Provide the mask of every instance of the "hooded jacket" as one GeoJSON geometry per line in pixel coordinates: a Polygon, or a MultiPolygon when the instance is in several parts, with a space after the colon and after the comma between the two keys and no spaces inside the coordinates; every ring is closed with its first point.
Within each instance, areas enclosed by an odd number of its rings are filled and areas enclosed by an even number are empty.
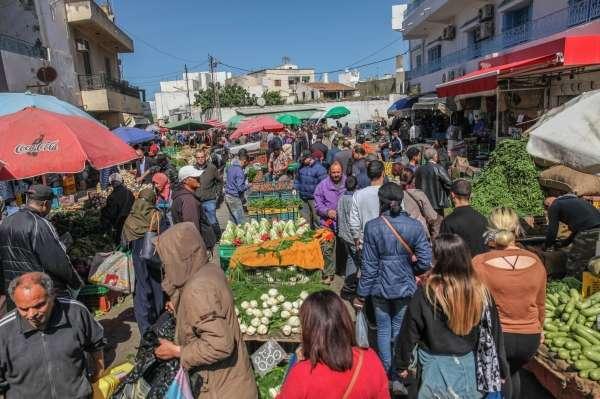
{"type": "Polygon", "coordinates": [[[188,190],[185,187],[181,186],[173,193],[173,201],[171,209],[174,224],[186,222],[190,222],[194,224],[200,233],[207,248],[213,248],[217,240],[214,231],[205,214],[201,203],[194,193],[188,190]]]}
{"type": "Polygon", "coordinates": [[[298,190],[301,199],[309,200],[314,198],[315,189],[319,183],[327,177],[327,171],[320,161],[316,160],[310,165],[303,165],[298,171],[298,176],[294,184],[295,189],[298,190]]]}
{"type": "Polygon", "coordinates": [[[206,251],[202,238],[192,223],[185,222],[175,225],[162,234],[156,246],[164,266],[165,275],[162,285],[164,291],[168,294],[176,309],[176,343],[181,346],[181,364],[189,373],[193,380],[198,376],[203,380],[200,397],[208,399],[234,398],[239,399],[256,399],[258,395],[247,350],[239,326],[235,312],[233,295],[223,271],[219,266],[208,262],[206,251]]]}
{"type": "Polygon", "coordinates": [[[132,206],[131,211],[124,223],[123,230],[123,237],[125,241],[130,242],[144,237],[145,233],[149,231],[157,231],[160,216],[155,207],[156,199],[156,195],[153,189],[148,188],[141,191],[132,206]]]}

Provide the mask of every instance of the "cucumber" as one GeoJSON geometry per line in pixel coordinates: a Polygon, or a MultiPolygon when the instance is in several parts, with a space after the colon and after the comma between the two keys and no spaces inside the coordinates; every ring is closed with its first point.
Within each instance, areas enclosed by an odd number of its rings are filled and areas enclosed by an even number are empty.
{"type": "Polygon", "coordinates": [[[589,328],[592,328],[594,324],[594,322],[592,321],[586,321],[583,325],[589,328]]]}
{"type": "MultiPolygon", "coordinates": [[[[567,337],[568,333],[566,332],[562,332],[559,331],[555,332],[549,332],[544,334],[545,339],[554,339],[560,337],[567,337]]],[[[591,345],[588,341],[588,346],[591,345]]]]}
{"type": "Polygon", "coordinates": [[[600,352],[584,348],[582,352],[585,357],[590,360],[596,362],[600,362],[600,352]]]}
{"type": "Polygon", "coordinates": [[[570,319],[572,312],[573,314],[573,309],[571,312],[567,312],[565,311],[561,316],[561,320],[564,322],[568,322],[570,319]]]}
{"type": "Polygon", "coordinates": [[[581,312],[583,315],[587,317],[592,316],[598,316],[596,315],[600,314],[600,304],[595,304],[595,305],[586,309],[583,309],[581,312]]]}
{"type": "Polygon", "coordinates": [[[564,348],[571,350],[580,349],[581,349],[581,344],[575,341],[568,341],[564,344],[564,348]]]}
{"type": "Polygon", "coordinates": [[[564,292],[562,291],[558,293],[560,302],[563,304],[567,304],[571,299],[571,297],[564,292]]]}
{"type": "Polygon", "coordinates": [[[551,322],[544,322],[544,330],[552,332],[556,332],[558,331],[558,327],[555,325],[550,321],[551,322]]]}
{"type": "Polygon", "coordinates": [[[581,350],[577,349],[575,350],[571,350],[570,353],[571,357],[575,356],[577,357],[581,355],[581,350]]]}
{"type": "Polygon", "coordinates": [[[578,325],[574,325],[573,327],[572,325],[572,330],[578,335],[583,338],[587,341],[594,345],[600,345],[600,340],[597,339],[594,335],[589,333],[587,327],[578,325]]]}
{"type": "Polygon", "coordinates": [[[570,360],[570,354],[568,350],[564,349],[559,349],[558,353],[558,357],[561,359],[566,360],[570,360]]]}
{"type": "Polygon", "coordinates": [[[579,371],[578,375],[582,378],[587,379],[589,378],[589,373],[594,369],[586,369],[579,371]]]}
{"type": "Polygon", "coordinates": [[[579,360],[575,362],[575,368],[578,370],[593,369],[597,368],[597,364],[592,361],[588,360],[579,360]]]}
{"type": "Polygon", "coordinates": [[[585,316],[580,314],[577,317],[576,322],[579,324],[584,324],[587,320],[585,316]]]}
{"type": "Polygon", "coordinates": [[[561,348],[564,346],[567,341],[567,338],[565,337],[559,337],[553,340],[554,347],[555,346],[561,348]]]}
{"type": "Polygon", "coordinates": [[[596,338],[596,339],[600,340],[600,332],[591,328],[583,326],[579,326],[582,327],[580,328],[584,330],[589,334],[590,334],[596,338]]]}
{"type": "Polygon", "coordinates": [[[563,313],[566,306],[565,304],[563,304],[559,305],[556,309],[556,311],[558,314],[562,314],[563,313]]]}
{"type": "Polygon", "coordinates": [[[569,289],[569,291],[570,297],[578,301],[581,299],[581,295],[580,292],[573,288],[569,289]]]}
{"type": "Polygon", "coordinates": [[[564,324],[560,326],[559,327],[559,332],[566,332],[570,331],[571,328],[568,325],[564,324]]]}
{"type": "Polygon", "coordinates": [[[595,293],[588,298],[586,299],[593,303],[596,304],[594,303],[600,302],[600,291],[599,291],[595,293]]]}
{"type": "Polygon", "coordinates": [[[565,308],[564,312],[569,314],[573,311],[575,307],[576,300],[575,298],[571,298],[571,299],[567,304],[565,307],[565,308]]]}
{"type": "Polygon", "coordinates": [[[559,305],[560,302],[559,299],[558,295],[554,294],[548,294],[546,298],[547,300],[548,301],[552,303],[555,307],[559,305]]]}
{"type": "Polygon", "coordinates": [[[581,302],[576,303],[576,308],[580,310],[586,309],[592,306],[592,302],[588,299],[588,300],[581,302]]]}
{"type": "Polygon", "coordinates": [[[593,347],[591,343],[585,339],[577,335],[572,336],[572,338],[580,344],[582,348],[584,348],[593,347]]]}
{"type": "Polygon", "coordinates": [[[594,381],[599,381],[600,379],[600,369],[596,368],[598,369],[594,369],[589,372],[589,379],[593,380],[594,381]]]}
{"type": "Polygon", "coordinates": [[[574,325],[579,315],[577,310],[573,310],[571,313],[569,318],[567,322],[567,326],[570,327],[574,325]]]}

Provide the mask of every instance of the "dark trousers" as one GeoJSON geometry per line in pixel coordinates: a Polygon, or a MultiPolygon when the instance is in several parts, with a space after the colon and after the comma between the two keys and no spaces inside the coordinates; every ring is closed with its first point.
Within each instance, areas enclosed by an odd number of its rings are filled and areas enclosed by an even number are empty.
{"type": "Polygon", "coordinates": [[[135,275],[134,310],[135,317],[140,331],[142,335],[154,324],[164,309],[164,296],[161,285],[161,277],[159,272],[150,269],[146,261],[139,256],[143,246],[143,238],[132,241],[132,257],[135,275]]]}
{"type": "Polygon", "coordinates": [[[519,399],[521,392],[521,385],[519,371],[536,353],[540,344],[540,334],[526,334],[504,333],[504,342],[506,355],[510,370],[510,376],[507,378],[503,388],[503,396],[507,399],[519,399]]]}

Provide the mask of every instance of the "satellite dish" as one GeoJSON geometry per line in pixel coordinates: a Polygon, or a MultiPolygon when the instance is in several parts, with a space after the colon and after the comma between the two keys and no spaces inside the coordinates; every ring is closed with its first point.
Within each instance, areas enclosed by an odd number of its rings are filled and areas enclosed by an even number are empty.
{"type": "Polygon", "coordinates": [[[57,71],[52,67],[43,67],[39,69],[38,70],[36,74],[36,75],[38,79],[39,80],[45,83],[49,83],[54,81],[57,77],[57,71]]]}
{"type": "Polygon", "coordinates": [[[261,107],[264,107],[266,104],[266,102],[264,98],[261,97],[257,99],[257,105],[261,107]]]}

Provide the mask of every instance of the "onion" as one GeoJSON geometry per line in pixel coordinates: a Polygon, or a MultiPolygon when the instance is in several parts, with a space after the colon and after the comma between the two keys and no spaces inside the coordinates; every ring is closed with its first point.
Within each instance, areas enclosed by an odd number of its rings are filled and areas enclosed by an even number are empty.
{"type": "Polygon", "coordinates": [[[301,329],[298,327],[293,327],[292,329],[291,327],[291,332],[295,334],[297,334],[301,332],[301,329]]]}
{"type": "Polygon", "coordinates": [[[258,326],[257,331],[257,332],[259,335],[263,335],[267,334],[268,330],[268,328],[265,324],[258,326]]]}
{"type": "Polygon", "coordinates": [[[300,325],[300,320],[298,316],[291,316],[286,323],[292,327],[299,327],[300,325]]]}
{"type": "Polygon", "coordinates": [[[281,295],[276,296],[278,297],[276,298],[278,303],[281,303],[285,301],[285,297],[284,296],[280,294],[281,295]]]}
{"type": "Polygon", "coordinates": [[[265,309],[269,308],[270,306],[268,302],[262,302],[262,308],[265,309]]]}
{"type": "Polygon", "coordinates": [[[285,302],[282,304],[282,308],[287,311],[289,311],[293,308],[293,304],[290,302],[285,302]]]}
{"type": "Polygon", "coordinates": [[[247,329],[247,328],[246,324],[242,324],[244,323],[240,324],[240,330],[242,334],[246,333],[247,329]]]}
{"type": "Polygon", "coordinates": [[[260,320],[261,324],[266,325],[270,324],[269,323],[269,318],[265,317],[262,317],[260,320]]]}
{"type": "Polygon", "coordinates": [[[289,311],[285,310],[283,310],[280,315],[282,319],[289,319],[291,315],[289,311]]]}
{"type": "Polygon", "coordinates": [[[263,310],[263,316],[268,318],[272,317],[272,312],[270,308],[268,309],[263,310]]]}
{"type": "Polygon", "coordinates": [[[261,320],[258,318],[253,318],[251,321],[251,326],[256,327],[257,327],[261,324],[261,320]]]}
{"type": "Polygon", "coordinates": [[[260,300],[263,301],[267,301],[269,299],[269,295],[265,294],[263,294],[260,296],[260,300]]]}
{"type": "Polygon", "coordinates": [[[295,308],[291,309],[290,313],[293,315],[298,315],[299,313],[299,309],[295,308]]]}
{"type": "Polygon", "coordinates": [[[253,308],[257,308],[258,306],[258,302],[255,300],[251,300],[250,303],[250,307],[253,308]]]}
{"type": "Polygon", "coordinates": [[[308,297],[309,293],[306,291],[302,291],[299,296],[302,300],[304,300],[308,297]]]}
{"type": "Polygon", "coordinates": [[[291,335],[292,329],[292,327],[287,324],[282,327],[282,332],[284,336],[288,336],[291,335]]]}
{"type": "Polygon", "coordinates": [[[242,309],[248,309],[250,307],[250,303],[246,301],[243,301],[240,306],[241,306],[242,309]]]}
{"type": "Polygon", "coordinates": [[[277,305],[272,305],[270,309],[273,314],[278,313],[280,309],[281,308],[277,305]]]}
{"type": "Polygon", "coordinates": [[[278,290],[274,288],[270,288],[272,289],[269,289],[268,294],[270,297],[277,297],[278,293],[278,290]]]}
{"type": "Polygon", "coordinates": [[[254,309],[249,308],[245,310],[245,314],[248,316],[254,316],[254,309]]]}
{"type": "Polygon", "coordinates": [[[253,326],[249,326],[248,328],[247,326],[246,334],[250,336],[254,335],[256,332],[256,328],[253,326]]]}

